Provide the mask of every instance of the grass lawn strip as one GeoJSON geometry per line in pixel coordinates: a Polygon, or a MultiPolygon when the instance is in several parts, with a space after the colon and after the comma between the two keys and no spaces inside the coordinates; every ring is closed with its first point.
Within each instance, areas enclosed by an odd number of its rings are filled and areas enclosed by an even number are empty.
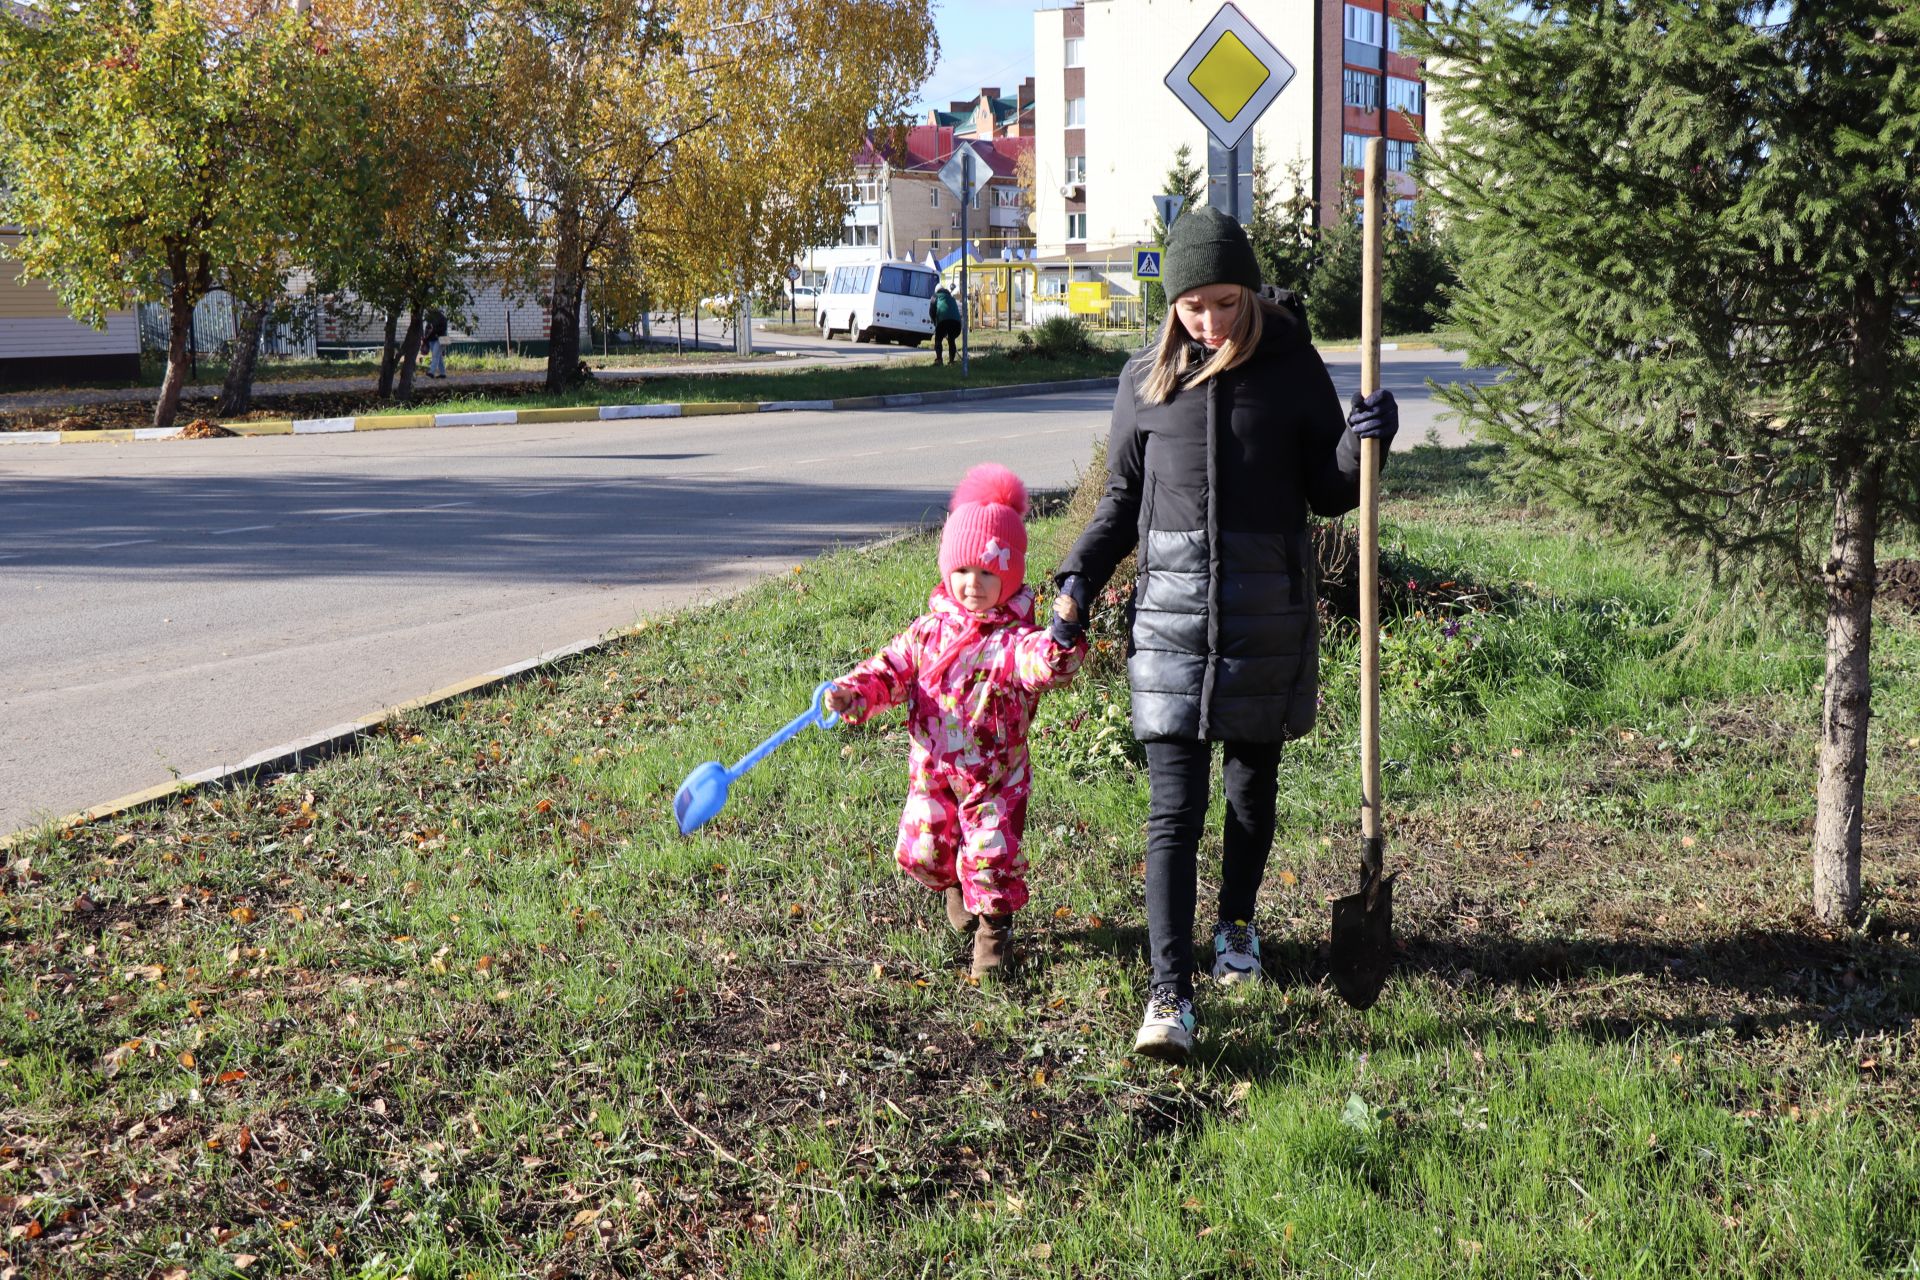
{"type": "MultiPolygon", "coordinates": [[[[879,365],[804,368],[785,372],[692,374],[642,380],[614,379],[584,384],[562,394],[547,394],[535,382],[476,388],[433,386],[417,388],[413,402],[404,405],[381,401],[373,391],[277,395],[265,386],[255,398],[256,408],[247,418],[220,422],[237,433],[253,423],[354,418],[367,423],[387,414],[416,415],[430,410],[435,415],[519,412],[522,420],[560,420],[556,411],[627,405],[757,404],[764,402],[816,402],[876,396],[909,395],[1116,376],[1132,351],[1107,348],[1088,356],[1051,359],[992,353],[973,359],[968,377],[951,365],[934,366],[928,357],[910,357],[879,365]]],[[[143,403],[117,403],[58,409],[21,410],[0,415],[0,440],[23,431],[58,430],[64,439],[105,439],[110,431],[132,432],[150,424],[152,407],[143,403]]],[[[182,423],[195,421],[195,408],[182,406],[182,423]]],[[[592,416],[575,412],[564,416],[565,421],[592,416]]]]}
{"type": "MultiPolygon", "coordinates": [[[[1484,450],[1417,450],[1389,472],[1390,626],[1383,652],[1389,854],[1400,865],[1404,963],[1373,1013],[1347,1011],[1324,984],[1325,898],[1349,889],[1356,838],[1354,641],[1332,624],[1322,725],[1282,765],[1282,823],[1259,913],[1271,983],[1240,997],[1202,988],[1199,1060],[1177,1072],[1125,1056],[1146,979],[1139,865],[1147,797],[1110,610],[1090,672],[1042,706],[1029,837],[1036,899],[1019,922],[1025,971],[1005,989],[972,988],[934,900],[890,866],[907,740],[897,722],[802,736],[743,784],[699,839],[675,835],[667,802],[693,763],[735,756],[915,613],[931,582],[931,540],[827,557],[724,604],[661,621],[552,677],[392,726],[366,749],[303,774],[34,839],[12,853],[0,908],[0,1190],[11,1263],[38,1275],[218,1273],[456,1276],[671,1274],[747,1276],[1230,1274],[1888,1275],[1920,1265],[1920,973],[1913,942],[1920,904],[1920,628],[1891,610],[1879,630],[1867,823],[1869,920],[1858,931],[1819,933],[1806,913],[1819,643],[1813,632],[1751,616],[1656,562],[1600,546],[1549,515],[1510,506],[1486,484],[1484,450]]],[[[1079,526],[1072,512],[1035,526],[1036,579],[1079,526]]]]}

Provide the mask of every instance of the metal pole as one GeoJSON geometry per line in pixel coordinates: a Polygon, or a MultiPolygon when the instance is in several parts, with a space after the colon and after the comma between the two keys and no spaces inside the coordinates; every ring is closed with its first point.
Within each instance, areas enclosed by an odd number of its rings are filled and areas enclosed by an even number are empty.
{"type": "Polygon", "coordinates": [[[962,158],[962,200],[960,250],[961,260],[961,313],[962,317],[961,366],[963,379],[969,375],[970,303],[968,261],[969,227],[969,213],[973,191],[973,158],[970,149],[962,158]]]}

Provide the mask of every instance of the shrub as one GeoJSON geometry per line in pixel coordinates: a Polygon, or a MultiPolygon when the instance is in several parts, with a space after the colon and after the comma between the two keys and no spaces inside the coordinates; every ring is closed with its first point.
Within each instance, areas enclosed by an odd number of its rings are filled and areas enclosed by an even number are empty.
{"type": "Polygon", "coordinates": [[[1099,349],[1084,325],[1077,318],[1056,316],[1043,321],[1032,329],[1020,334],[1017,345],[1010,354],[1016,359],[1034,357],[1051,361],[1093,355],[1099,349]]]}

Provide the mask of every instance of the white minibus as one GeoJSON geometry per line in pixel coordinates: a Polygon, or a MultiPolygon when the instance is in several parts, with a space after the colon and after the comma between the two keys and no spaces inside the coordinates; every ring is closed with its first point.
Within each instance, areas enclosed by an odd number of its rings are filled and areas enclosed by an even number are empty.
{"type": "Polygon", "coordinates": [[[939,284],[939,274],[931,268],[905,262],[876,261],[839,265],[831,270],[816,303],[816,323],[823,337],[832,337],[837,330],[856,342],[885,341],[916,347],[932,335],[933,325],[929,317],[930,302],[939,284]]]}

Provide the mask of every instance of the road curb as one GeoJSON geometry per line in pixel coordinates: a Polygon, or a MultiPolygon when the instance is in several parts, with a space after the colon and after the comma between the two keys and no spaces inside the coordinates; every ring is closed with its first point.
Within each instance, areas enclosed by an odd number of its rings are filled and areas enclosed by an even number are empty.
{"type": "MultiPolygon", "coordinates": [[[[852,397],[826,400],[721,401],[578,406],[513,410],[393,414],[297,420],[266,420],[220,424],[237,436],[312,435],[387,430],[679,418],[804,411],[848,411],[917,407],[1083,391],[1114,390],[1118,385],[1118,376],[852,397]]],[[[182,427],[68,431],[0,432],[0,444],[61,444],[178,439],[182,427]]]]}
{"type": "MultiPolygon", "coordinates": [[[[268,775],[297,772],[356,745],[372,731],[396,722],[411,713],[435,708],[477,693],[488,693],[542,673],[568,660],[630,638],[648,629],[646,623],[542,653],[526,660],[448,685],[379,713],[331,727],[309,736],[259,752],[232,765],[217,766],[128,794],[50,821],[55,830],[65,832],[207,788],[229,787],[268,775]]],[[[45,822],[0,838],[0,853],[24,845],[48,827],[45,822]]]]}
{"type": "MultiPolygon", "coordinates": [[[[544,675],[571,659],[594,653],[638,636],[658,625],[656,620],[644,620],[634,625],[541,653],[531,658],[456,682],[390,708],[257,753],[233,765],[214,766],[0,837],[0,854],[24,846],[48,828],[63,833],[208,788],[226,788],[270,775],[295,773],[352,748],[372,732],[415,712],[433,710],[476,694],[487,694],[533,677],[544,675]]],[[[903,528],[851,548],[860,551],[875,552],[937,527],[930,524],[903,528]]],[[[1066,490],[1049,490],[1030,495],[1040,502],[1065,500],[1066,490]]]]}

